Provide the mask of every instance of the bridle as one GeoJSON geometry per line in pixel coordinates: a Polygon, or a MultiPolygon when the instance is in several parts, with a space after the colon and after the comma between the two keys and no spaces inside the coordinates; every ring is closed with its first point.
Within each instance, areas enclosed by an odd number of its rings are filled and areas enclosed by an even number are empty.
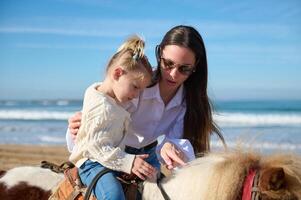
{"type": "Polygon", "coordinates": [[[247,176],[246,176],[243,187],[242,192],[243,190],[242,196],[242,200],[261,200],[261,192],[258,186],[259,184],[259,176],[260,178],[259,170],[257,169],[250,169],[247,176]]]}
{"type": "MultiPolygon", "coordinates": [[[[250,170],[249,170],[248,174],[245,179],[244,183],[243,188],[242,200],[261,200],[261,192],[258,186],[259,186],[259,181],[260,175],[259,170],[256,170],[252,169],[250,170]]],[[[170,200],[170,198],[164,189],[162,185],[162,181],[164,177],[165,178],[164,174],[161,173],[159,178],[157,180],[157,185],[162,195],[165,200],[170,200]]]]}
{"type": "Polygon", "coordinates": [[[251,195],[251,200],[261,200],[261,192],[258,186],[259,184],[259,178],[260,176],[259,171],[256,171],[256,174],[253,181],[251,195]]]}

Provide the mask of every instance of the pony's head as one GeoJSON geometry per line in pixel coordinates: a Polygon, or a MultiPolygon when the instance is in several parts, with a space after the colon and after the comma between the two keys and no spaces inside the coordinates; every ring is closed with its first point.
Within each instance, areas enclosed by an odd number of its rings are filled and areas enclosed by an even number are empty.
{"type": "Polygon", "coordinates": [[[281,199],[294,200],[301,199],[301,161],[299,157],[292,155],[277,155],[268,157],[263,161],[260,172],[259,184],[258,184],[260,191],[262,200],[276,200],[281,199]]]}
{"type": "Polygon", "coordinates": [[[170,178],[166,180],[165,186],[171,196],[176,199],[182,199],[186,196],[190,195],[195,199],[205,199],[209,200],[218,199],[228,200],[237,199],[243,199],[247,196],[252,195],[260,196],[260,200],[294,200],[301,199],[301,160],[300,156],[287,154],[264,155],[256,153],[240,150],[231,152],[231,151],[220,153],[210,153],[193,161],[187,166],[180,170],[170,178]],[[252,177],[250,182],[248,177],[252,177]],[[179,188],[179,185],[184,186],[179,188]]]}

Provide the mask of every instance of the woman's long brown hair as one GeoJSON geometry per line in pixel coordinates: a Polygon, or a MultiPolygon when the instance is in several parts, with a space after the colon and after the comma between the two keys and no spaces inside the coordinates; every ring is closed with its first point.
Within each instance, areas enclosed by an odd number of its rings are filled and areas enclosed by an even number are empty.
{"type": "MultiPolygon", "coordinates": [[[[184,134],[183,138],[188,139],[191,143],[196,154],[206,152],[210,150],[210,134],[215,132],[225,145],[224,139],[219,129],[212,119],[212,106],[208,97],[207,92],[208,72],[206,52],[203,40],[198,31],[192,27],[180,25],[173,28],[167,32],[162,41],[156,49],[156,51],[158,66],[160,66],[160,59],[161,53],[165,46],[170,45],[175,45],[191,49],[194,53],[196,59],[195,63],[196,71],[190,75],[188,79],[184,83],[184,98],[186,101],[186,112],[184,118],[184,134]]],[[[161,75],[160,73],[160,69],[156,69],[155,79],[159,80],[161,75]]]]}

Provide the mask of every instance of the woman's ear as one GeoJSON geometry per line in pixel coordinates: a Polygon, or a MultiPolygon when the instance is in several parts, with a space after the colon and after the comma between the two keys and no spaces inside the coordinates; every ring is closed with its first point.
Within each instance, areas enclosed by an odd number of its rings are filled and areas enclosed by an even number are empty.
{"type": "Polygon", "coordinates": [[[125,74],[125,71],[120,67],[116,67],[113,72],[113,79],[115,80],[119,80],[120,77],[125,74]]]}

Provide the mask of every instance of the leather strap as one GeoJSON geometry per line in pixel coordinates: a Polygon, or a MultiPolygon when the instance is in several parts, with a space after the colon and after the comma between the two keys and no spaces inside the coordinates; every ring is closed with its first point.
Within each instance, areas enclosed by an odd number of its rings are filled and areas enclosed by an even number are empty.
{"type": "Polygon", "coordinates": [[[93,179],[91,183],[88,187],[86,191],[86,193],[84,199],[85,200],[89,200],[91,194],[93,189],[95,186],[99,178],[100,178],[105,174],[113,170],[106,168],[105,168],[97,174],[93,179]]]}
{"type": "Polygon", "coordinates": [[[127,153],[127,150],[132,151],[147,151],[151,149],[156,146],[157,146],[158,142],[159,141],[155,141],[141,148],[136,148],[128,146],[125,146],[125,150],[127,153]]]}
{"type": "Polygon", "coordinates": [[[157,180],[157,185],[159,188],[164,199],[166,200],[170,200],[170,198],[166,192],[165,191],[163,187],[161,182],[163,178],[165,178],[164,174],[160,173],[160,176],[157,180]]]}

